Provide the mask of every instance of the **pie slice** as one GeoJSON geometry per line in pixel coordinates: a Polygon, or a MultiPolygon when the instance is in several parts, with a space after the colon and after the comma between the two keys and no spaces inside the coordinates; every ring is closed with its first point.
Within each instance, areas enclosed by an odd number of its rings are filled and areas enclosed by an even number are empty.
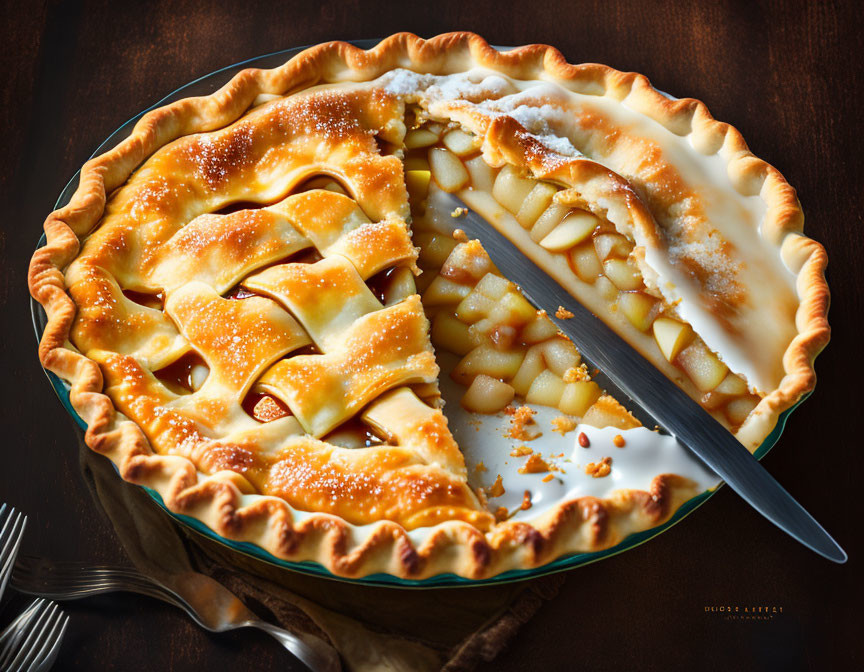
{"type": "Polygon", "coordinates": [[[48,243],[31,260],[30,289],[50,317],[39,349],[43,365],[70,383],[72,405],[88,424],[87,445],[113,459],[124,479],[156,489],[171,510],[200,519],[225,538],[255,543],[282,559],[319,561],[337,575],[357,577],[381,571],[417,579],[449,571],[473,579],[544,564],[565,553],[601,550],[662,522],[713,482],[665,436],[644,427],[599,385],[577,349],[518,289],[519,269],[496,269],[481,246],[458,233],[460,212],[446,208],[443,192],[455,193],[706,408],[752,451],[773,431],[779,417],[815,384],[812,362],[828,338],[824,249],[801,233],[802,215],[793,191],[776,170],[751,155],[736,130],[713,120],[700,102],[669,100],[642,77],[592,65],[571,66],[551,47],[531,46],[500,54],[475,34],[455,33],[428,40],[397,34],[367,53],[340,42],[315,46],[273,71],[244,70],[212,97],[180,101],[146,114],[126,141],[84,166],[79,189],[68,206],[51,214],[45,224],[48,243]]]}

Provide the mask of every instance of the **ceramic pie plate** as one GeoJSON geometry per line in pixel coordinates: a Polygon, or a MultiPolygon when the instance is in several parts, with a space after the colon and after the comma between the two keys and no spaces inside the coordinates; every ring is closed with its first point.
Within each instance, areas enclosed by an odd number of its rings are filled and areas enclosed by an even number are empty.
{"type": "MultiPolygon", "coordinates": [[[[487,585],[527,579],[578,567],[625,551],[649,540],[678,522],[707,500],[717,490],[719,479],[669,437],[667,441],[652,441],[652,450],[637,451],[625,468],[619,470],[622,479],[609,483],[609,479],[586,479],[581,469],[571,469],[572,477],[563,476],[534,496],[531,515],[580,494],[602,496],[615,488],[645,487],[639,480],[651,467],[653,461],[661,452],[665,463],[671,460],[674,464],[674,472],[689,477],[702,488],[702,493],[685,502],[663,525],[630,535],[617,545],[601,551],[566,555],[539,567],[506,571],[491,578],[475,580],[451,574],[440,574],[420,580],[405,579],[387,574],[374,574],[357,578],[337,577],[318,562],[292,562],[278,558],[256,545],[225,539],[198,520],[169,511],[159,494],[145,487],[149,495],[175,519],[197,532],[236,551],[284,568],[316,576],[369,585],[420,588],[487,585]]],[[[523,491],[538,484],[528,480],[532,475],[518,473],[519,461],[507,457],[509,453],[501,447],[508,420],[495,416],[478,418],[462,410],[459,404],[460,391],[450,383],[447,375],[448,361],[440,361],[445,374],[441,376],[442,391],[454,436],[463,449],[473,480],[480,478],[478,470],[472,468],[478,463],[486,465],[488,473],[501,473],[507,492],[498,503],[510,509],[517,508],[523,491]]],[[[307,47],[300,47],[270,54],[232,65],[190,82],[135,116],[118,129],[97,148],[93,156],[99,155],[127,136],[139,118],[153,109],[183,98],[210,94],[218,89],[237,72],[247,67],[270,68],[280,65],[307,47]]],[[[45,372],[64,406],[83,430],[87,425],[71,405],[69,385],[53,373],[45,372]]],[[[797,404],[781,415],[774,429],[754,453],[757,458],[763,457],[779,438],[789,414],[797,404]]],[[[543,451],[572,450],[573,438],[549,433],[543,437],[543,451]]],[[[46,315],[37,301],[30,299],[36,337],[40,339],[46,323],[46,315]]],[[[66,206],[77,186],[77,173],[59,196],[55,208],[66,206]]],[[[559,412],[538,407],[540,422],[548,421],[559,412]]],[[[377,44],[378,40],[352,41],[355,46],[367,49],[377,44]]],[[[594,430],[599,434],[614,432],[612,428],[594,430]]],[[[595,456],[586,453],[586,462],[595,456]]],[[[44,245],[44,235],[38,245],[44,245]]]]}

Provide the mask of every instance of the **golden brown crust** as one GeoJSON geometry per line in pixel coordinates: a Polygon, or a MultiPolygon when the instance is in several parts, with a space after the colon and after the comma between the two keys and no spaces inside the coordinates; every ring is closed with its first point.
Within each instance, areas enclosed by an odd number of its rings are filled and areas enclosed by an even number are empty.
{"type": "MultiPolygon", "coordinates": [[[[630,533],[663,523],[685,500],[697,495],[693,483],[669,474],[654,479],[650,492],[624,491],[605,501],[589,497],[563,503],[531,524],[508,522],[485,534],[476,528],[489,524],[482,516],[440,523],[419,542],[396,523],[380,522],[362,532],[332,514],[297,514],[283,499],[243,495],[252,490],[246,479],[232,472],[198,473],[187,457],[154,453],[139,426],[118,412],[103,391],[103,376],[96,362],[77,351],[69,342],[78,306],[68,294],[63,272],[79,254],[80,241],[105,214],[106,195],[121,186],[144,160],[179,137],[226,127],[241,117],[260,94],[284,95],[319,84],[349,79],[366,81],[407,63],[419,71],[446,75],[480,65],[519,79],[545,77],[573,90],[588,92],[612,91],[619,100],[629,95],[642,112],[680,135],[689,134],[703,151],[723,151],[737,189],[760,194],[769,207],[762,234],[781,248],[784,261],[797,275],[800,300],[796,321],[799,333],[785,353],[783,384],[764,398],[740,432],[765,437],[781,413],[814,387],[813,360],[828,341],[828,290],[823,276],[827,258],[821,245],[801,235],[803,219],[794,191],[773,167],[751,155],[738,130],[713,119],[703,103],[690,99],[672,101],[652,88],[645,77],[594,64],[570,65],[554,47],[532,45],[501,54],[476,35],[462,31],[424,40],[407,33],[393,35],[368,52],[338,41],[315,46],[275,70],[244,70],[213,95],[179,101],[144,115],[128,138],[110,151],[84,164],[79,187],[68,205],[48,216],[44,226],[48,244],[33,255],[28,278],[31,295],[43,305],[49,319],[38,350],[43,366],[71,384],[70,402],[88,426],[86,440],[90,447],[112,459],[124,479],[157,490],[170,510],[195,517],[226,538],[256,543],[278,557],[293,560],[315,559],[339,576],[360,576],[381,571],[416,579],[446,571],[473,578],[487,577],[508,569],[539,566],[564,553],[608,549],[630,533]]],[[[404,199],[401,212],[375,212],[374,220],[406,215],[404,199]]],[[[201,176],[205,186],[221,178],[213,173],[201,176]]],[[[436,514],[419,524],[433,525],[442,519],[436,514]]]]}

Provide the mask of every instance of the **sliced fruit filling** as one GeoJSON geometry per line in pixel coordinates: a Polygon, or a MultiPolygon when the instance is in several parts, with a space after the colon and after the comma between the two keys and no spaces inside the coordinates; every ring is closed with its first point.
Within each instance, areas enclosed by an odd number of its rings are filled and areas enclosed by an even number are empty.
{"type": "MultiPolygon", "coordinates": [[[[559,195],[565,188],[551,181],[535,179],[512,164],[492,168],[481,153],[480,139],[453,122],[423,121],[424,111],[415,109],[407,114],[416,126],[405,135],[404,167],[412,210],[414,239],[420,250],[418,264],[424,273],[416,281],[432,324],[432,344],[463,357],[453,372],[454,378],[468,387],[463,403],[470,410],[494,413],[515,397],[554,407],[582,418],[602,392],[582,368],[578,351],[543,314],[538,315],[513,284],[502,277],[476,242],[459,243],[450,236],[462,212],[444,211],[436,203],[439,192],[456,193],[490,222],[514,219],[540,249],[564,259],[575,280],[607,309],[599,314],[734,433],[760,401],[743,377],[731,371],[655,288],[646,284],[639,263],[640,251],[631,238],[618,231],[612,223],[587,210],[563,204],[559,195]]],[[[567,317],[565,305],[559,317],[567,317]]]]}

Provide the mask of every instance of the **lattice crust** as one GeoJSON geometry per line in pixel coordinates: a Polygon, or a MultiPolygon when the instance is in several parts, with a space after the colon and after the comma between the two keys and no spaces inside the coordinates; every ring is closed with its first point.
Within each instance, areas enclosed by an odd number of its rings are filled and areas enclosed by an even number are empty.
{"type": "MultiPolygon", "coordinates": [[[[751,155],[737,131],[714,120],[697,100],[671,101],[652,89],[645,78],[594,65],[569,66],[554,48],[537,45],[499,54],[477,35],[456,33],[425,41],[408,34],[394,35],[367,53],[343,43],[320,44],[272,71],[246,70],[210,97],[180,101],[145,115],[127,140],[83,167],[80,187],[68,206],[52,214],[44,224],[48,242],[31,261],[29,285],[50,318],[39,350],[43,365],[72,384],[71,403],[88,424],[87,443],[116,462],[124,479],[156,489],[171,510],[198,518],[225,537],[258,544],[281,558],[318,560],[337,575],[360,576],[381,571],[418,579],[445,571],[476,578],[548,562],[563,553],[609,548],[630,533],[658,525],[696,492],[694,483],[675,475],[658,474],[647,491],[623,490],[604,500],[588,497],[564,502],[526,523],[510,521],[496,525],[467,485],[465,464],[436,403],[438,374],[427,335],[429,326],[411,280],[417,255],[405,224],[410,214],[400,150],[406,137],[405,97],[365,83],[399,67],[444,75],[480,66],[518,80],[551,80],[572,91],[623,101],[708,153],[721,151],[737,186],[761,194],[769,209],[761,235],[782,248],[784,263],[798,275],[798,334],[785,354],[783,384],[759,402],[757,434],[773,426],[778,414],[814,386],[812,360],[827,340],[823,248],[800,235],[802,218],[793,192],[777,172],[751,155]],[[365,447],[346,448],[333,442],[348,418],[369,432],[365,447]],[[376,296],[373,278],[396,268],[399,284],[376,296]],[[322,174],[335,179],[341,188],[304,190],[303,183],[322,174]],[[248,399],[269,392],[266,415],[248,414],[248,399]]],[[[640,194],[624,179],[590,161],[560,162],[508,116],[481,120],[466,103],[443,112],[485,138],[484,159],[517,165],[539,177],[579,186],[579,197],[565,203],[585,208],[602,200],[610,220],[650,238],[657,233],[639,198],[663,205],[664,193],[652,193],[648,163],[631,165],[640,194]]],[[[611,398],[602,397],[593,405],[611,417],[627,417],[611,398]]],[[[620,144],[596,147],[598,154],[633,151],[622,137],[620,144]]],[[[417,188],[409,170],[407,188],[417,188]]]]}

